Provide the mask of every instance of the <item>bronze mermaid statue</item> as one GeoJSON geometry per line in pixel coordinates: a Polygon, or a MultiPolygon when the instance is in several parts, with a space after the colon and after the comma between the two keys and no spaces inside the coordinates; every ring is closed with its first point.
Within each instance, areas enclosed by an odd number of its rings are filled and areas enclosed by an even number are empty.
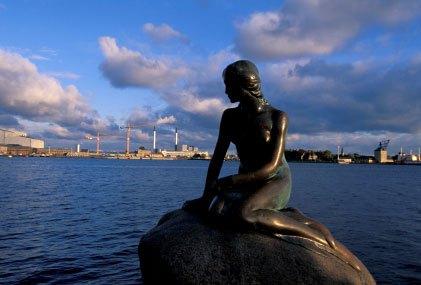
{"type": "Polygon", "coordinates": [[[252,62],[245,60],[239,60],[227,66],[223,72],[223,78],[225,85],[225,92],[232,103],[240,102],[237,107],[226,109],[223,113],[218,137],[213,156],[209,165],[204,191],[201,198],[185,202],[183,209],[203,213],[213,217],[220,217],[253,226],[258,229],[275,234],[300,236],[330,247],[342,256],[344,260],[359,271],[361,263],[346,247],[334,239],[329,230],[322,224],[307,217],[298,210],[293,208],[286,208],[291,192],[291,176],[289,167],[284,155],[286,137],[288,125],[288,118],[285,112],[278,110],[270,105],[261,92],[261,83],[258,69],[252,62]],[[236,146],[240,163],[238,174],[218,178],[227,151],[231,142],[236,146]]]}

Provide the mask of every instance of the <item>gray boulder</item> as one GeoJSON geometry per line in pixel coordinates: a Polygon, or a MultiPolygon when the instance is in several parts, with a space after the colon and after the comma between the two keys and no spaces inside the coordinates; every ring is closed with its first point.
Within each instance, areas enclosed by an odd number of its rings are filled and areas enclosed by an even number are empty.
{"type": "Polygon", "coordinates": [[[374,279],[365,267],[358,271],[345,262],[330,248],[304,238],[292,236],[272,236],[253,231],[241,229],[233,229],[232,226],[212,223],[197,215],[180,210],[165,214],[156,227],[142,237],[139,244],[139,257],[143,279],[146,284],[295,284],[375,284],[374,279]]]}

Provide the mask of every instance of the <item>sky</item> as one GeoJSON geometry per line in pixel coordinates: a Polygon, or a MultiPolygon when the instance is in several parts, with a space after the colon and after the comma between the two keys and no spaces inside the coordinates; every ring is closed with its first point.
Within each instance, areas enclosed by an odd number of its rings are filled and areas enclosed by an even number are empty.
{"type": "Polygon", "coordinates": [[[197,146],[203,150],[213,151],[223,110],[233,106],[224,93],[222,71],[227,65],[239,59],[253,60],[260,71],[263,93],[272,106],[286,112],[289,117],[287,147],[336,151],[338,145],[344,147],[345,152],[371,154],[381,140],[390,139],[389,153],[397,153],[402,146],[405,151],[418,152],[421,142],[421,1],[391,1],[373,0],[335,1],[313,0],[283,1],[218,0],[174,1],[75,1],[56,0],[10,1],[0,0],[0,128],[27,132],[30,136],[44,139],[47,146],[95,148],[95,142],[85,139],[100,132],[102,151],[125,151],[125,130],[121,127],[130,124],[136,127],[132,131],[132,150],[141,146],[152,148],[152,126],[157,128],[157,148],[172,149],[174,144],[174,129],[179,128],[179,143],[197,146]]]}

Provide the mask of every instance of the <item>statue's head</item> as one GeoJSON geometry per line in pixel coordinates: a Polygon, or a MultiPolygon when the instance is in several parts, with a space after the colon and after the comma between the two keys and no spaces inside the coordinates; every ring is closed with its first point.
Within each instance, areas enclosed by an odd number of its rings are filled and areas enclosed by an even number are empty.
{"type": "Polygon", "coordinates": [[[259,73],[257,68],[251,61],[245,60],[239,60],[229,65],[224,69],[223,73],[223,77],[226,88],[226,93],[232,102],[240,101],[242,95],[244,90],[250,94],[258,98],[262,97],[261,90],[260,78],[259,73]]]}

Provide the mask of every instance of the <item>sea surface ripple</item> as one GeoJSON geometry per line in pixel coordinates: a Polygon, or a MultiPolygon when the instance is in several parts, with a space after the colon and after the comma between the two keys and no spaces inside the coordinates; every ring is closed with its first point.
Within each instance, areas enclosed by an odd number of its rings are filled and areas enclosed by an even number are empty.
{"type": "MultiPolygon", "coordinates": [[[[137,247],[140,236],[153,227],[161,216],[166,212],[180,207],[185,200],[198,197],[201,193],[208,165],[208,161],[166,161],[40,158],[0,158],[0,284],[74,284],[78,283],[99,284],[142,284],[137,254],[137,247]]],[[[319,220],[330,228],[334,235],[355,253],[366,265],[380,284],[404,284],[421,283],[421,203],[421,167],[415,166],[351,165],[321,164],[300,164],[290,163],[293,176],[293,189],[290,205],[319,220]]],[[[238,167],[237,162],[226,162],[222,173],[234,173],[238,167]]]]}

